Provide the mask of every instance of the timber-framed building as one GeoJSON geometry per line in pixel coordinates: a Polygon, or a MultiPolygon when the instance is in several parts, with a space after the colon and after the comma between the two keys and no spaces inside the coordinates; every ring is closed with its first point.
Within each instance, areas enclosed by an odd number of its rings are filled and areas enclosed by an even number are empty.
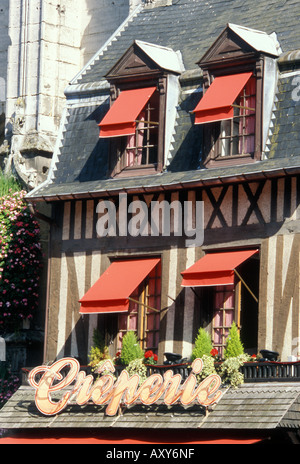
{"type": "MultiPolygon", "coordinates": [[[[66,104],[48,179],[27,196],[30,203],[48,202],[52,207],[52,222],[49,243],[49,266],[44,361],[48,363],[67,356],[76,357],[86,365],[95,327],[102,330],[112,358],[119,351],[125,331],[135,330],[144,350],[154,351],[162,365],[165,352],[179,353],[182,358],[189,358],[200,326],[211,333],[214,346],[221,355],[232,321],[238,325],[245,350],[251,355],[266,350],[277,352],[281,362],[298,362],[300,358],[299,208],[300,194],[300,82],[299,3],[294,1],[198,2],[191,0],[156,0],[137,7],[110,43],[98,52],[65,90],[66,104]],[[153,203],[169,221],[167,233],[161,220],[154,229],[149,220],[153,203]],[[191,222],[187,227],[184,214],[191,214],[191,222]]],[[[246,384],[237,392],[225,394],[230,409],[215,417],[225,400],[198,426],[200,430],[227,430],[260,432],[265,437],[278,430],[292,430],[297,438],[300,419],[298,408],[300,383],[279,384],[271,382],[266,395],[262,384],[246,384]],[[246,418],[234,401],[244,401],[247,409],[254,395],[261,406],[261,415],[246,418]],[[274,397],[281,398],[281,413],[270,406],[274,397]]],[[[172,421],[167,413],[156,428],[186,428],[186,422],[172,421]]],[[[129,427],[125,415],[119,421],[119,427],[129,427]]],[[[195,424],[187,413],[190,429],[195,430],[195,424]]],[[[152,428],[148,418],[144,427],[152,428]]]]}

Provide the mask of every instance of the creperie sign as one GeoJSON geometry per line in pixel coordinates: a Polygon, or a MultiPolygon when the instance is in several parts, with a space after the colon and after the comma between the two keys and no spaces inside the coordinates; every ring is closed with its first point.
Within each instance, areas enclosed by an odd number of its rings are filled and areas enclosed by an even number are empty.
{"type": "Polygon", "coordinates": [[[196,377],[202,370],[203,364],[201,359],[194,360],[191,366],[191,373],[184,382],[180,374],[173,374],[172,370],[166,371],[164,375],[156,374],[151,375],[140,385],[140,377],[136,374],[129,376],[127,371],[123,370],[116,382],[112,374],[115,370],[111,360],[107,360],[101,367],[99,373],[109,370],[109,374],[102,374],[96,381],[92,375],[86,375],[85,371],[80,371],[79,362],[73,358],[64,358],[49,366],[40,366],[33,369],[29,374],[28,378],[30,385],[36,389],[35,398],[36,405],[41,413],[50,416],[60,413],[69,403],[71,399],[79,405],[84,405],[90,401],[97,405],[107,405],[106,414],[112,417],[116,414],[121,404],[129,406],[139,401],[146,405],[151,405],[162,399],[166,405],[172,405],[179,402],[186,406],[196,401],[201,405],[206,407],[213,404],[219,400],[222,394],[220,390],[221,380],[217,374],[211,374],[198,384],[196,377]],[[50,394],[61,392],[61,399],[53,401],[50,394]],[[69,367],[67,374],[61,374],[69,367]],[[36,379],[38,375],[40,377],[38,381],[36,379]]]}

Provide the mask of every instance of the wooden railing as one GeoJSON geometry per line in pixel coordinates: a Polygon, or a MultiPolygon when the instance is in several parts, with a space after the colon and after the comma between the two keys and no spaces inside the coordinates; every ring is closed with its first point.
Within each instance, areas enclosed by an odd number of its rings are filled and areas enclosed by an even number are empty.
{"type": "MultiPolygon", "coordinates": [[[[272,381],[281,382],[300,381],[300,362],[279,362],[268,361],[264,362],[246,362],[240,369],[244,376],[244,383],[261,382],[268,382],[272,381]]],[[[183,381],[188,377],[191,372],[191,363],[185,363],[183,364],[161,365],[147,365],[147,376],[157,373],[163,376],[167,370],[172,370],[174,375],[179,373],[182,377],[183,381]]],[[[28,374],[31,369],[29,368],[23,368],[22,370],[23,384],[27,384],[26,379],[28,374]]],[[[117,379],[125,366],[115,366],[115,371],[114,375],[117,379]]],[[[86,366],[81,366],[81,369],[90,373],[90,369],[86,366]]]]}
{"type": "Polygon", "coordinates": [[[157,373],[163,376],[164,374],[167,370],[171,370],[173,371],[173,375],[179,374],[181,375],[183,380],[185,380],[189,375],[191,371],[191,364],[187,363],[182,363],[184,364],[161,365],[147,365],[147,375],[149,376],[157,373]]]}
{"type": "MultiPolygon", "coordinates": [[[[257,382],[261,382],[278,381],[276,382],[300,381],[300,362],[280,362],[267,361],[263,362],[249,362],[244,364],[240,369],[244,376],[244,383],[257,382]]],[[[147,371],[148,375],[156,373],[163,375],[166,370],[172,370],[174,374],[178,373],[182,376],[183,380],[187,378],[190,372],[190,364],[176,364],[172,365],[152,366],[147,366],[147,371]]]]}
{"type": "Polygon", "coordinates": [[[245,382],[266,382],[274,381],[279,382],[300,381],[300,362],[288,362],[268,361],[266,362],[253,362],[245,363],[241,368],[241,372],[243,373],[245,382]]]}

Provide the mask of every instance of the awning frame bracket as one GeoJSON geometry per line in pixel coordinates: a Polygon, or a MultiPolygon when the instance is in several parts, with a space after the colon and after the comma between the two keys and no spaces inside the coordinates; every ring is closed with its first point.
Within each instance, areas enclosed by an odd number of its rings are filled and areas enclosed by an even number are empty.
{"type": "Polygon", "coordinates": [[[256,111],[255,108],[247,107],[248,106],[243,106],[235,104],[232,104],[232,107],[236,108],[243,109],[255,112],[256,111]]]}
{"type": "Polygon", "coordinates": [[[158,313],[159,313],[164,310],[159,310],[148,305],[147,304],[135,299],[131,297],[128,297],[129,300],[135,303],[143,306],[149,309],[158,313]]]}
{"type": "Polygon", "coordinates": [[[234,271],[237,276],[249,292],[256,302],[257,304],[259,300],[258,299],[256,296],[249,287],[241,276],[235,268],[234,271]]]}

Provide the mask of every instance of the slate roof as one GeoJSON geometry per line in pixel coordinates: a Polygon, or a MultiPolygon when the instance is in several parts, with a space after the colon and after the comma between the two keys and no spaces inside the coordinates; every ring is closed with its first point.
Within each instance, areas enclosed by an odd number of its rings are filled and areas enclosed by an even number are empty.
{"type": "Polygon", "coordinates": [[[89,428],[108,428],[119,429],[123,428],[158,429],[200,429],[205,430],[212,429],[257,430],[292,429],[300,426],[300,383],[270,383],[244,384],[237,389],[226,389],[220,401],[206,414],[204,408],[196,404],[185,408],[179,405],[168,407],[162,404],[149,406],[137,405],[128,408],[123,408],[122,414],[110,417],[105,414],[105,408],[91,404],[84,406],[71,404],[61,413],[55,416],[44,416],[37,409],[34,402],[34,389],[24,385],[17,391],[0,411],[0,423],[2,429],[10,430],[33,429],[89,428]]]}
{"type": "MultiPolygon", "coordinates": [[[[290,159],[300,155],[300,99],[294,97],[292,92],[295,92],[295,74],[289,75],[283,73],[278,83],[278,89],[274,111],[272,133],[269,144],[269,149],[268,158],[283,158],[288,152],[290,159]]],[[[300,74],[298,77],[300,83],[300,74]]]]}
{"type": "Polygon", "coordinates": [[[131,45],[133,40],[137,39],[171,48],[175,51],[180,50],[182,55],[184,64],[186,69],[193,69],[198,68],[196,64],[224,29],[229,22],[266,32],[270,34],[275,31],[284,52],[299,48],[300,40],[299,21],[300,9],[298,0],[288,0],[284,2],[280,0],[193,0],[173,0],[173,5],[169,6],[153,8],[146,7],[137,14],[114,41],[110,43],[107,49],[77,80],[80,84],[98,81],[113,67],[116,62],[131,45]]]}
{"type": "Polygon", "coordinates": [[[300,101],[293,98],[296,85],[295,77],[300,76],[300,32],[299,28],[300,4],[298,0],[200,0],[173,0],[172,5],[153,8],[140,6],[81,72],[74,79],[66,90],[67,102],[48,180],[28,195],[28,198],[52,200],[90,195],[94,196],[121,190],[143,190],[182,185],[190,185],[196,182],[212,185],[234,179],[259,176],[300,172],[300,101]],[[238,25],[257,29],[269,33],[276,32],[283,53],[279,60],[280,72],[270,127],[262,162],[226,168],[201,169],[202,132],[200,128],[193,125],[190,113],[201,97],[201,71],[196,64],[228,24],[233,22],[238,25]],[[152,176],[121,179],[108,179],[106,175],[108,163],[108,142],[99,138],[99,123],[108,109],[109,99],[109,87],[104,77],[132,44],[136,39],[168,47],[181,52],[185,70],[180,79],[181,93],[166,169],[163,173],[152,176]]]}

